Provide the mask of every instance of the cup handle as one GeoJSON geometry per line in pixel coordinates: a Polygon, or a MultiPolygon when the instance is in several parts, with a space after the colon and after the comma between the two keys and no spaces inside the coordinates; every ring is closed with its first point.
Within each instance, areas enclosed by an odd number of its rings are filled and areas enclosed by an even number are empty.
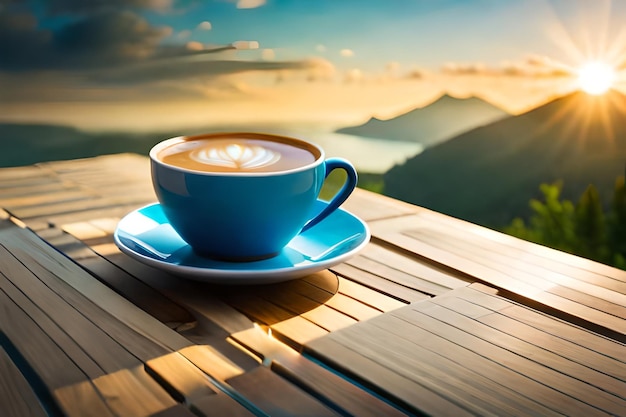
{"type": "Polygon", "coordinates": [[[346,200],[356,187],[358,178],[356,170],[352,164],[348,160],[341,158],[329,158],[325,160],[325,169],[326,167],[325,179],[334,169],[341,169],[345,171],[348,177],[342,187],[329,202],[327,206],[318,214],[307,222],[302,229],[300,233],[304,232],[317,224],[324,219],[339,207],[346,200]]]}

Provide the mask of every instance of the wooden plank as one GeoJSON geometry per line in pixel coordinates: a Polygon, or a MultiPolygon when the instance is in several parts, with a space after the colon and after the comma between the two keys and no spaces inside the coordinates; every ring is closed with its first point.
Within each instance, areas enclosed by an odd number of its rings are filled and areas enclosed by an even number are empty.
{"type": "Polygon", "coordinates": [[[455,268],[479,279],[512,292],[544,304],[582,321],[581,323],[598,329],[604,333],[620,340],[623,335],[623,320],[619,318],[586,307],[563,298],[544,292],[556,285],[545,280],[538,280],[532,284],[521,281],[510,275],[493,269],[438,248],[431,246],[412,238],[402,235],[388,236],[394,243],[410,248],[417,255],[426,256],[442,265],[451,265],[455,268]]]}
{"type": "MultiPolygon", "coordinates": [[[[332,363],[335,359],[338,340],[353,353],[337,365],[354,364],[365,355],[376,363],[380,363],[411,380],[417,380],[439,393],[445,393],[456,401],[465,403],[466,407],[473,408],[476,398],[467,403],[467,395],[477,396],[488,395],[480,400],[483,410],[479,413],[494,412],[499,415],[505,413],[509,404],[515,404],[522,411],[513,414],[540,415],[549,415],[555,412],[563,412],[569,415],[590,412],[592,416],[598,414],[598,410],[590,407],[545,385],[541,378],[535,380],[507,367],[511,360],[504,355],[486,355],[481,352],[476,353],[472,340],[450,342],[430,329],[423,329],[416,323],[403,318],[394,317],[396,312],[410,311],[412,307],[406,307],[316,341],[312,345],[323,360],[332,363]],[[492,395],[495,401],[489,400],[492,395]],[[467,387],[473,384],[475,388],[467,387]]],[[[358,367],[355,372],[360,376],[364,371],[358,367]]],[[[380,384],[388,389],[390,383],[386,381],[380,384]]],[[[433,305],[427,302],[421,305],[433,305]]]]}
{"type": "Polygon", "coordinates": [[[64,203],[86,200],[93,197],[86,192],[81,190],[78,191],[74,190],[67,191],[63,190],[56,190],[58,191],[42,194],[31,194],[8,198],[1,198],[0,203],[1,205],[14,212],[30,207],[42,207],[49,204],[64,203]]]}
{"type": "Polygon", "coordinates": [[[124,369],[119,371],[97,378],[92,381],[105,400],[106,404],[111,408],[116,415],[127,416],[149,416],[165,410],[176,405],[176,403],[160,386],[146,375],[140,375],[145,372],[141,369],[136,369],[132,370],[124,369]]]}
{"type": "Polygon", "coordinates": [[[482,247],[483,241],[476,239],[472,240],[460,238],[456,236],[449,236],[438,233],[421,230],[412,230],[404,233],[417,238],[432,243],[438,247],[454,251],[463,256],[469,257],[485,266],[510,274],[521,280],[531,283],[539,278],[572,290],[583,292],[611,303],[626,304],[626,282],[618,289],[620,283],[605,277],[603,284],[607,287],[611,286],[605,281],[612,280],[617,291],[571,277],[559,272],[553,271],[528,261],[523,253],[517,253],[513,256],[500,254],[496,245],[482,247]],[[617,292],[622,289],[623,293],[617,292]]]}
{"type": "Polygon", "coordinates": [[[242,293],[240,294],[230,294],[226,299],[227,303],[243,313],[252,320],[260,324],[271,325],[293,318],[295,314],[271,302],[251,293],[242,293]]]}
{"type": "Polygon", "coordinates": [[[79,212],[86,210],[90,210],[112,208],[123,205],[142,205],[149,201],[153,201],[154,197],[151,190],[146,192],[129,194],[111,197],[98,197],[74,201],[51,203],[46,205],[15,208],[10,212],[15,216],[25,220],[44,216],[48,217],[61,214],[66,215],[79,212]]]}
{"type": "Polygon", "coordinates": [[[150,415],[150,417],[197,417],[191,410],[182,404],[178,404],[174,406],[158,412],[150,415]]]}
{"type": "Polygon", "coordinates": [[[322,272],[310,275],[297,280],[290,281],[277,286],[264,288],[264,291],[269,299],[272,295],[279,291],[281,292],[286,290],[289,294],[295,293],[299,296],[302,296],[314,301],[318,305],[325,303],[338,292],[338,277],[333,273],[329,271],[322,271],[322,272]]]}
{"type": "Polygon", "coordinates": [[[320,360],[331,368],[350,377],[400,408],[419,415],[456,416],[466,416],[475,415],[461,405],[439,392],[397,373],[373,360],[366,357],[334,340],[335,335],[341,332],[336,332],[327,337],[320,338],[308,344],[305,348],[305,353],[320,360]]]}
{"type": "Polygon", "coordinates": [[[553,307],[558,310],[566,313],[583,321],[578,321],[578,324],[585,326],[602,333],[623,343],[626,343],[626,319],[609,314],[567,299],[549,292],[542,292],[534,296],[533,300],[546,305],[553,307]],[[584,323],[585,321],[590,324],[584,323]]]}
{"type": "Polygon", "coordinates": [[[333,404],[333,409],[343,410],[345,414],[366,417],[373,416],[397,416],[405,414],[387,403],[353,384],[346,379],[299,354],[274,338],[270,337],[260,329],[254,328],[233,335],[233,339],[262,359],[264,363],[271,364],[272,370],[311,394],[317,398],[321,398],[326,403],[333,404]]]}
{"type": "MultiPolygon", "coordinates": [[[[539,347],[559,356],[565,356],[566,360],[570,360],[618,380],[615,384],[611,381],[607,390],[621,396],[626,390],[615,392],[616,387],[623,386],[626,381],[626,359],[624,358],[620,361],[584,347],[576,343],[568,341],[521,322],[512,319],[501,314],[493,314],[476,319],[481,323],[517,338],[536,343],[539,347]]],[[[600,337],[594,334],[588,334],[584,337],[591,339],[600,337]]],[[[621,345],[621,350],[625,350],[626,346],[621,345]]],[[[607,340],[602,340],[604,344],[609,344],[607,340]]]]}
{"type": "Polygon", "coordinates": [[[81,266],[122,295],[128,300],[160,321],[170,326],[178,326],[185,323],[191,325],[197,320],[186,310],[181,306],[154,289],[100,256],[95,256],[90,258],[78,259],[76,260],[81,266]]]}
{"type": "Polygon", "coordinates": [[[577,303],[606,313],[623,319],[625,320],[624,326],[626,327],[626,294],[619,294],[613,291],[611,294],[595,296],[596,292],[594,291],[587,291],[583,289],[578,290],[562,286],[557,286],[548,291],[550,293],[577,303]],[[608,297],[611,301],[606,301],[608,297]],[[621,298],[625,298],[622,302],[621,298]]]}
{"type": "Polygon", "coordinates": [[[61,387],[55,390],[53,394],[65,414],[69,417],[114,417],[112,410],[106,404],[104,400],[91,381],[83,381],[83,382],[71,385],[61,387]]]}
{"type": "Polygon", "coordinates": [[[624,355],[624,345],[619,343],[606,343],[609,340],[599,335],[590,336],[590,332],[582,328],[575,326],[563,326],[564,322],[560,320],[545,314],[537,312],[529,312],[529,308],[515,305],[500,311],[499,313],[516,320],[542,330],[544,332],[572,343],[574,343],[618,361],[626,362],[624,355]]]}
{"type": "Polygon", "coordinates": [[[202,372],[192,363],[179,353],[175,352],[147,361],[145,366],[147,372],[160,382],[177,401],[190,403],[201,397],[215,394],[216,392],[206,375],[202,372]]]}
{"type": "Polygon", "coordinates": [[[224,381],[228,379],[239,375],[257,366],[259,364],[247,355],[242,355],[242,352],[234,352],[231,350],[227,350],[228,356],[212,346],[206,345],[194,345],[183,349],[178,353],[181,355],[206,374],[219,381],[224,381]]]}
{"type": "MultiPolygon", "coordinates": [[[[536,255],[544,259],[543,263],[552,261],[557,270],[565,270],[563,266],[570,266],[582,274],[589,274],[590,277],[598,275],[608,277],[621,282],[626,282],[626,271],[622,270],[561,251],[553,249],[517,238],[492,230],[458,219],[453,218],[439,213],[427,210],[419,210],[419,217],[428,222],[435,222],[456,228],[464,233],[472,233],[489,239],[497,244],[501,247],[510,247],[521,250],[528,255],[536,255]]],[[[569,275],[572,270],[568,270],[569,275]]]]}
{"type": "Polygon", "coordinates": [[[67,355],[62,348],[41,329],[35,321],[31,318],[0,288],[0,304],[3,314],[0,324],[0,335],[4,335],[24,359],[28,365],[38,376],[49,392],[58,388],[79,383],[88,378],[85,374],[67,355]]]}
{"type": "Polygon", "coordinates": [[[26,219],[21,218],[28,226],[34,230],[39,230],[36,226],[44,223],[54,225],[59,227],[64,224],[81,221],[89,221],[95,218],[108,217],[122,217],[134,210],[154,201],[155,200],[148,200],[143,202],[127,204],[115,206],[100,207],[94,208],[85,207],[81,210],[76,212],[54,214],[44,213],[39,216],[26,219]]]}
{"type": "Polygon", "coordinates": [[[273,336],[297,350],[301,350],[305,344],[315,339],[327,335],[328,331],[300,316],[296,316],[272,325],[270,328],[273,336]]]}
{"type": "MultiPolygon", "coordinates": [[[[194,317],[203,319],[199,325],[203,325],[208,322],[213,326],[219,327],[226,335],[252,327],[253,323],[249,318],[224,301],[226,297],[218,298],[220,286],[213,286],[191,280],[181,279],[154,268],[149,267],[117,251],[117,253],[106,256],[107,260],[136,277],[149,286],[157,290],[178,304],[184,305],[185,309],[193,313],[194,317]]],[[[215,333],[217,329],[212,328],[210,332],[215,333]]]]}
{"type": "Polygon", "coordinates": [[[428,294],[416,290],[399,284],[365,270],[359,269],[346,263],[342,263],[332,267],[332,271],[340,276],[349,280],[357,282],[362,285],[365,285],[379,292],[387,295],[404,303],[408,303],[429,298],[428,294]]]}
{"type": "Polygon", "coordinates": [[[106,217],[94,219],[89,221],[90,224],[105,232],[106,234],[111,235],[114,233],[121,218],[115,217],[106,217]]]}
{"type": "Polygon", "coordinates": [[[236,401],[232,398],[225,394],[218,393],[218,395],[212,395],[203,397],[198,399],[191,404],[191,408],[195,414],[204,417],[220,417],[224,416],[235,417],[252,417],[258,414],[252,412],[236,401]]]}
{"type": "Polygon", "coordinates": [[[318,398],[323,398],[325,402],[332,403],[334,409],[343,410],[346,414],[364,417],[369,416],[373,417],[382,416],[386,417],[407,415],[398,409],[349,383],[341,378],[332,378],[333,374],[329,372],[321,372],[319,366],[313,365],[311,361],[301,356],[297,356],[287,363],[276,361],[272,363],[272,370],[297,385],[304,390],[313,394],[318,398]]]}
{"type": "Polygon", "coordinates": [[[340,312],[325,305],[321,305],[301,314],[302,317],[322,328],[330,332],[356,324],[358,321],[340,312]]]}
{"type": "Polygon", "coordinates": [[[407,304],[400,301],[355,282],[344,278],[339,278],[339,292],[347,296],[355,299],[380,311],[385,312],[405,306],[407,304]]]}
{"type": "Polygon", "coordinates": [[[70,234],[76,238],[83,241],[98,238],[105,237],[109,234],[99,228],[88,222],[75,222],[61,225],[62,230],[70,234]]]}
{"type": "Polygon", "coordinates": [[[269,366],[274,359],[296,356],[300,354],[297,351],[269,335],[264,330],[257,326],[253,328],[245,330],[232,334],[229,339],[242,349],[257,357],[264,365],[269,366]]]}
{"type": "Polygon", "coordinates": [[[47,413],[41,405],[36,395],[28,382],[0,344],[0,415],[8,417],[46,417],[47,413]]]}
{"type": "MultiPolygon", "coordinates": [[[[590,415],[604,412],[621,414],[624,410],[625,403],[617,398],[572,376],[563,374],[494,344],[492,340],[486,340],[451,324],[446,321],[446,311],[448,315],[450,310],[426,302],[419,304],[420,310],[416,310],[410,307],[394,311],[390,314],[432,333],[438,335],[456,345],[463,346],[480,355],[502,363],[506,363],[508,368],[524,375],[533,380],[538,381],[551,389],[557,390],[567,396],[559,401],[561,409],[568,414],[584,412],[590,415]]],[[[554,394],[547,394],[545,398],[552,398],[554,394]]],[[[541,390],[533,395],[541,395],[541,390]]]]}
{"type": "Polygon", "coordinates": [[[360,321],[366,320],[381,314],[380,311],[352,298],[346,296],[342,294],[338,293],[328,300],[325,304],[330,307],[333,308],[354,319],[360,321]]]}
{"type": "Polygon", "coordinates": [[[407,273],[413,276],[413,280],[420,279],[443,286],[447,289],[453,289],[462,287],[468,284],[468,278],[462,274],[457,274],[453,273],[448,269],[443,269],[424,262],[417,258],[411,256],[403,250],[396,251],[394,248],[384,246],[380,244],[370,244],[362,251],[362,257],[375,262],[389,266],[393,269],[407,273]]]}
{"type": "Polygon", "coordinates": [[[243,396],[269,415],[274,416],[337,416],[338,414],[305,392],[301,390],[276,374],[266,367],[260,366],[251,371],[226,381],[243,396]]]}
{"type": "Polygon", "coordinates": [[[517,279],[509,274],[504,273],[485,266],[472,260],[450,252],[448,250],[433,246],[429,244],[403,234],[381,234],[378,238],[383,239],[391,244],[401,247],[415,255],[429,261],[442,268],[447,268],[464,274],[474,279],[471,281],[481,281],[497,287],[503,288],[523,296],[531,298],[536,294],[546,290],[555,285],[549,281],[537,279],[531,284],[517,279]]]}
{"type": "MultiPolygon", "coordinates": [[[[610,376],[603,370],[608,367],[600,357],[596,356],[598,360],[593,369],[572,360],[572,352],[556,352],[550,351],[545,337],[541,338],[541,343],[535,344],[533,339],[524,331],[526,326],[518,326],[518,322],[500,315],[484,314],[477,316],[468,315],[466,306],[457,299],[455,303],[448,303],[444,306],[448,311],[438,310],[442,312],[437,315],[429,314],[435,309],[428,309],[426,313],[441,321],[462,329],[466,332],[525,358],[529,359],[546,367],[581,380],[602,390],[617,396],[623,395],[626,400],[626,383],[610,376]],[[507,330],[502,330],[486,325],[485,322],[495,323],[507,330]],[[489,319],[495,316],[499,319],[489,319]]],[[[626,378],[626,366],[624,366],[624,378],[626,378]]],[[[591,333],[588,337],[595,337],[591,333]]]]}
{"type": "Polygon", "coordinates": [[[355,214],[359,217],[367,221],[404,215],[415,212],[417,208],[410,204],[362,189],[357,188],[341,207],[355,214]]]}
{"type": "Polygon", "coordinates": [[[138,308],[95,279],[74,263],[54,250],[29,231],[8,224],[8,228],[0,229],[0,241],[24,264],[28,266],[43,281],[50,287],[56,287],[55,291],[62,291],[63,296],[71,305],[81,305],[82,312],[88,315],[92,321],[114,338],[121,337],[137,357],[142,358],[152,358],[168,352],[188,346],[190,342],[138,308]]]}
{"type": "MultiPolygon", "coordinates": [[[[278,306],[294,315],[299,315],[323,305],[323,300],[316,300],[304,294],[302,289],[292,285],[288,285],[283,287],[259,288],[256,292],[258,296],[269,302],[278,306]]],[[[309,284],[301,281],[297,284],[305,284],[299,286],[313,287],[309,284]]],[[[332,296],[330,293],[326,293],[327,300],[332,296]]]]}
{"type": "MultiPolygon", "coordinates": [[[[20,249],[14,249],[14,253],[26,264],[30,264],[33,273],[47,285],[34,286],[35,280],[31,279],[29,285],[24,285],[22,289],[40,305],[49,305],[47,313],[69,335],[82,347],[86,350],[103,369],[108,372],[135,365],[137,361],[158,356],[167,352],[164,347],[144,337],[118,320],[115,316],[99,307],[76,291],[49,271],[37,264],[35,258],[29,263],[29,255],[25,256],[20,249]],[[124,340],[124,349],[120,346],[117,340],[124,340]],[[36,294],[37,289],[43,290],[43,294],[36,294]]],[[[26,281],[22,275],[21,283],[26,281]]],[[[91,282],[95,279],[90,277],[91,282]]]]}
{"type": "MultiPolygon", "coordinates": [[[[47,243],[55,247],[58,251],[75,260],[94,257],[95,253],[91,250],[85,244],[68,233],[63,232],[60,234],[55,236],[51,236],[46,239],[47,243]]],[[[55,227],[47,229],[56,229],[55,227]]]]}
{"type": "MultiPolygon", "coordinates": [[[[443,357],[439,353],[422,347],[405,339],[400,330],[410,326],[390,316],[388,320],[376,320],[376,326],[361,326],[359,331],[337,333],[333,335],[332,339],[402,376],[442,394],[476,414],[497,416],[512,415],[558,415],[554,411],[542,406],[531,399],[520,395],[514,388],[504,386],[488,377],[477,373],[450,359],[443,357]]],[[[420,338],[429,337],[421,334],[420,338]]],[[[441,349],[445,349],[442,344],[441,349]]]]}
{"type": "Polygon", "coordinates": [[[49,175],[50,171],[40,166],[36,165],[30,165],[32,166],[10,167],[5,167],[0,170],[0,184],[16,180],[26,180],[34,178],[43,178],[49,181],[50,179],[49,175]]]}
{"type": "MultiPolygon", "coordinates": [[[[17,287],[7,277],[3,272],[0,272],[0,286],[8,298],[27,316],[36,323],[39,328],[58,346],[63,350],[81,370],[84,373],[91,378],[94,378],[104,374],[103,365],[89,355],[78,342],[70,337],[59,324],[55,322],[37,305],[31,300],[17,287]]],[[[51,303],[46,303],[49,309],[58,307],[51,303]]],[[[17,275],[13,275],[14,279],[20,280],[22,277],[17,275]]]]}
{"type": "MultiPolygon", "coordinates": [[[[346,261],[347,265],[361,271],[379,276],[391,282],[427,295],[432,296],[442,294],[452,289],[444,283],[429,279],[424,279],[414,273],[412,267],[408,267],[405,271],[398,269],[398,264],[390,260],[374,260],[362,255],[360,255],[346,261]],[[408,274],[406,271],[412,271],[408,274]]],[[[421,268],[416,261],[413,266],[417,269],[421,268]]]]}
{"type": "Polygon", "coordinates": [[[4,205],[5,199],[18,197],[54,193],[64,191],[77,191],[82,190],[82,188],[73,184],[64,182],[58,179],[50,179],[46,178],[44,183],[43,181],[34,179],[30,182],[23,182],[19,183],[13,182],[4,182],[0,180],[0,205],[4,205]]]}
{"type": "Polygon", "coordinates": [[[405,287],[430,295],[437,295],[468,284],[468,279],[462,274],[445,272],[433,265],[425,262],[418,257],[400,253],[371,243],[361,254],[350,259],[346,263],[351,266],[367,272],[372,273],[405,287]]]}

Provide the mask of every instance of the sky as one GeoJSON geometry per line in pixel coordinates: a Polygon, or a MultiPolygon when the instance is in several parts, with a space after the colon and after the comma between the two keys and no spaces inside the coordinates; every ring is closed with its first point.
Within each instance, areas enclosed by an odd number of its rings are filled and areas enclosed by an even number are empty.
{"type": "MultiPolygon", "coordinates": [[[[432,102],[444,93],[459,97],[478,96],[515,115],[577,88],[576,71],[587,61],[602,60],[620,71],[626,59],[626,1],[611,0],[206,0],[0,0],[0,121],[66,124],[89,130],[140,130],[173,129],[183,126],[271,123],[304,124],[329,129],[361,123],[373,116],[385,119],[432,102]]],[[[615,88],[622,89],[626,85],[619,74],[615,88]]]]}

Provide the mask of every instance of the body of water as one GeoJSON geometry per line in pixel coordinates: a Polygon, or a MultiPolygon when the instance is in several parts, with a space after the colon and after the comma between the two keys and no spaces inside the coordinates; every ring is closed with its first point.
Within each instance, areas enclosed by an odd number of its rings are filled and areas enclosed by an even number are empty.
{"type": "Polygon", "coordinates": [[[417,143],[386,140],[336,133],[316,133],[307,138],[321,146],[325,151],[328,157],[342,157],[347,159],[353,163],[358,171],[370,173],[384,173],[395,165],[403,163],[407,159],[419,154],[423,149],[421,145],[417,143]]]}

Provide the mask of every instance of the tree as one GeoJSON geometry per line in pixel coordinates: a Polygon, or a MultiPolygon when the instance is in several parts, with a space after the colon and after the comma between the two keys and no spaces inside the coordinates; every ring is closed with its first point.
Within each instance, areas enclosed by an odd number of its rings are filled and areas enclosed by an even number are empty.
{"type": "Polygon", "coordinates": [[[620,176],[616,179],[611,209],[608,218],[608,243],[613,253],[613,264],[623,269],[626,269],[626,185],[624,176],[620,176]]]}
{"type": "Polygon", "coordinates": [[[540,184],[540,190],[543,195],[543,201],[532,199],[530,202],[530,206],[533,213],[529,221],[529,228],[525,230],[519,227],[520,223],[517,220],[517,228],[518,232],[523,232],[518,237],[525,238],[538,243],[572,253],[575,247],[574,206],[569,200],[560,201],[560,195],[562,188],[562,183],[558,182],[553,184],[540,184]]]}
{"type": "Polygon", "coordinates": [[[575,229],[574,252],[581,256],[602,262],[610,262],[609,251],[607,245],[607,241],[605,217],[600,196],[595,186],[589,185],[580,198],[575,208],[575,217],[574,221],[575,229]]]}
{"type": "Polygon", "coordinates": [[[613,197],[609,213],[605,214],[597,188],[591,184],[583,193],[575,206],[569,200],[560,200],[561,183],[543,184],[539,187],[543,195],[543,201],[535,200],[530,201],[532,213],[527,227],[523,219],[517,218],[507,227],[502,230],[506,233],[527,240],[611,265],[626,270],[626,181],[623,175],[616,179],[613,197]]]}

